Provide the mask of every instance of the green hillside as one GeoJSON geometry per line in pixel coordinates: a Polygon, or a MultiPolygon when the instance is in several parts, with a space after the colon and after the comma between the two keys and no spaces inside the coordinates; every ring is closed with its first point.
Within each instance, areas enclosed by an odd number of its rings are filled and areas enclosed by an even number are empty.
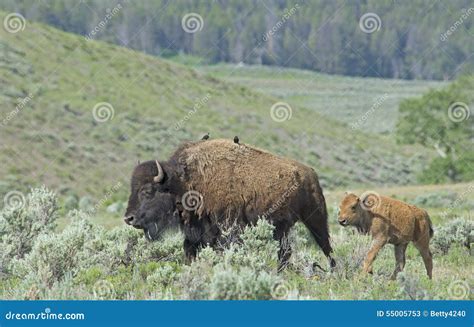
{"type": "MultiPolygon", "coordinates": [[[[124,200],[128,190],[128,181],[131,170],[139,159],[167,158],[173,149],[184,140],[198,139],[208,131],[212,137],[232,137],[239,134],[242,143],[249,143],[304,162],[314,167],[321,174],[324,186],[407,184],[414,181],[416,174],[432,154],[419,145],[399,147],[390,138],[354,132],[344,124],[325,117],[299,103],[291,103],[292,113],[290,121],[277,122],[271,118],[270,109],[277,101],[287,101],[252,91],[246,87],[219,80],[185,66],[105,43],[92,41],[29,20],[24,31],[11,34],[0,28],[0,107],[1,137],[0,196],[13,189],[23,190],[34,185],[45,184],[64,193],[69,192],[79,195],[102,196],[113,187],[117,186],[112,196],[124,200]],[[94,120],[93,109],[100,102],[109,103],[113,108],[113,116],[107,120],[102,110],[94,120]]],[[[326,95],[326,107],[335,107],[334,99],[326,95]]],[[[0,12],[0,20],[6,14],[0,12]]]]}
{"type": "Polygon", "coordinates": [[[432,81],[423,81],[352,77],[323,74],[311,71],[264,66],[256,66],[221,64],[219,65],[196,67],[201,71],[208,73],[215,77],[243,85],[270,95],[283,98],[291,104],[308,108],[344,123],[351,127],[355,124],[354,128],[372,133],[391,133],[395,127],[398,116],[398,108],[401,101],[407,98],[419,96],[431,89],[437,89],[446,84],[446,82],[432,81]],[[367,112],[372,113],[363,118],[367,112]]]}

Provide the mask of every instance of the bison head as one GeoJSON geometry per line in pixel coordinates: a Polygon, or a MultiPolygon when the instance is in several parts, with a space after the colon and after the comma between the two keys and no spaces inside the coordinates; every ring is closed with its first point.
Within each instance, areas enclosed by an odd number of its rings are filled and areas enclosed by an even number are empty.
{"type": "Polygon", "coordinates": [[[177,213],[175,200],[175,196],[169,192],[169,189],[165,182],[166,176],[161,164],[157,161],[148,161],[138,165],[134,170],[131,181],[131,191],[124,219],[125,223],[139,229],[143,229],[147,240],[154,240],[158,239],[164,230],[177,224],[177,213]]]}

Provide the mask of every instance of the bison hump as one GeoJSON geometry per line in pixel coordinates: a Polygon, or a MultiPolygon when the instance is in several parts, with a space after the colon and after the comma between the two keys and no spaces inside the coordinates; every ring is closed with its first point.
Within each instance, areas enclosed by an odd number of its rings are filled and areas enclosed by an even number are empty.
{"type": "Polygon", "coordinates": [[[308,168],[294,161],[279,157],[262,150],[242,144],[236,144],[229,140],[213,140],[199,143],[185,149],[180,155],[180,159],[185,171],[184,181],[188,188],[200,192],[203,196],[205,210],[211,212],[218,210],[233,208],[238,211],[251,206],[255,206],[264,209],[282,198],[289,197],[299,186],[301,181],[302,167],[308,168]]]}

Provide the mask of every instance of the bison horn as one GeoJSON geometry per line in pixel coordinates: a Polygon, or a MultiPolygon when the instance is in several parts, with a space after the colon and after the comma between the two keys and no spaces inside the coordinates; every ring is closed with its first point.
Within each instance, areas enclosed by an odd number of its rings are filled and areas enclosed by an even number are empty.
{"type": "Polygon", "coordinates": [[[156,162],[158,173],[158,175],[154,177],[154,182],[160,183],[163,179],[164,177],[164,173],[162,168],[159,162],[156,159],[155,163],[156,162]]]}

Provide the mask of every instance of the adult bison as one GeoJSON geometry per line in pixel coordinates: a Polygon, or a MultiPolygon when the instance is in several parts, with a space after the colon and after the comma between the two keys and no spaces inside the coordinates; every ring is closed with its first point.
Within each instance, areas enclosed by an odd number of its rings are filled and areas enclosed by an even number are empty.
{"type": "Polygon", "coordinates": [[[284,267],[291,254],[291,250],[286,240],[290,228],[298,221],[305,224],[329,260],[331,268],[336,265],[331,256],[332,250],[329,237],[325,199],[314,170],[295,161],[278,157],[265,151],[243,144],[237,144],[229,140],[218,139],[186,143],[175,152],[168,161],[146,161],[135,167],[131,180],[131,191],[125,216],[125,222],[133,227],[143,229],[148,240],[156,240],[164,230],[172,224],[176,216],[185,235],[184,248],[187,260],[195,257],[199,248],[206,245],[214,246],[220,243],[222,231],[237,227],[238,231],[247,225],[254,225],[261,216],[275,226],[274,236],[280,243],[279,258],[280,268],[284,267]]]}

